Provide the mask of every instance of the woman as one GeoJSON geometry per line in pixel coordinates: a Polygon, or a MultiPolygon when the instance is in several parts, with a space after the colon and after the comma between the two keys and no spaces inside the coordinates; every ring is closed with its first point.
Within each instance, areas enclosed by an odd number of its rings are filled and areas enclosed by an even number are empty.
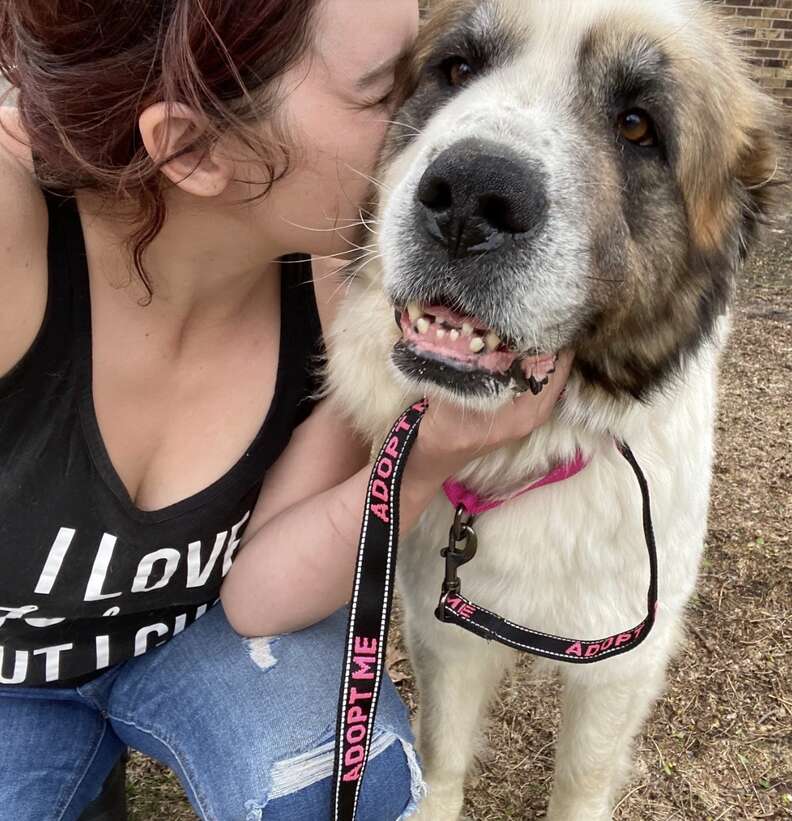
{"type": "MultiPolygon", "coordinates": [[[[330,259],[346,252],[385,128],[397,64],[417,34],[418,0],[109,0],[101,2],[10,0],[0,9],[0,67],[18,91],[17,110],[4,108],[0,172],[0,636],[0,814],[13,819],[76,819],[128,745],[174,768],[199,816],[209,819],[327,819],[334,724],[345,617],[368,467],[368,448],[315,396],[315,361],[339,285],[331,263],[318,261],[312,271],[307,254],[330,259]]],[[[527,433],[547,419],[565,380],[563,368],[543,396],[521,399],[492,422],[435,405],[426,419],[405,477],[401,523],[408,529],[444,480],[474,456],[527,433]]],[[[404,707],[386,682],[359,818],[380,821],[409,816],[420,793],[420,782],[404,707]]]]}

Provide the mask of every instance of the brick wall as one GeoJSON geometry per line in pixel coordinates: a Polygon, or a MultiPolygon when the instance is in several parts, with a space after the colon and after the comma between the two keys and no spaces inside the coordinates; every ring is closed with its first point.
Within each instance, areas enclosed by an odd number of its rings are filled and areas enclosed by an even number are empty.
{"type": "Polygon", "coordinates": [[[777,98],[785,107],[792,122],[792,0],[713,0],[722,10],[747,48],[756,79],[766,91],[777,98]]]}

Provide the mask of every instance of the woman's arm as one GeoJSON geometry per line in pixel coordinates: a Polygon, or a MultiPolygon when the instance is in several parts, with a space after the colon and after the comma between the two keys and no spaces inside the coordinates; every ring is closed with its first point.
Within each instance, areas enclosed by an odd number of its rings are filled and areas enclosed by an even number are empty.
{"type": "MultiPolygon", "coordinates": [[[[323,403],[296,433],[286,453],[268,475],[238,555],[224,583],[221,596],[228,619],[236,631],[244,635],[270,635],[296,630],[313,624],[335,611],[350,598],[365,493],[369,478],[368,449],[356,439],[346,424],[335,416],[328,403],[323,403]]],[[[438,476],[418,477],[406,475],[401,507],[401,528],[408,531],[444,480],[438,476]]]]}
{"type": "MultiPolygon", "coordinates": [[[[350,598],[364,499],[369,477],[368,452],[326,403],[299,429],[283,457],[267,477],[258,506],[245,537],[242,549],[223,585],[221,596],[230,624],[242,635],[272,635],[304,628],[328,616],[350,598]]],[[[537,397],[529,395],[518,399],[494,417],[467,412],[462,419],[458,408],[435,402],[424,419],[404,475],[400,505],[400,523],[402,534],[411,528],[446,479],[476,457],[525,435],[548,420],[568,375],[571,357],[563,356],[549,386],[537,397]]]]}

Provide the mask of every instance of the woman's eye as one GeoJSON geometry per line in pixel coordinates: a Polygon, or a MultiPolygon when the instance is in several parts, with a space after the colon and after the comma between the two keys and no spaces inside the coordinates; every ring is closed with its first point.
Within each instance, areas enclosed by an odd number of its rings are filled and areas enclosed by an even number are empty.
{"type": "Polygon", "coordinates": [[[395,85],[394,85],[381,97],[377,100],[376,105],[384,105],[388,103],[394,95],[395,89],[395,85]]]}
{"type": "Polygon", "coordinates": [[[618,119],[618,128],[622,137],[629,142],[640,147],[654,147],[658,145],[658,139],[655,125],[650,115],[642,109],[636,108],[623,112],[618,119]]]}
{"type": "Polygon", "coordinates": [[[364,102],[360,107],[364,109],[371,109],[384,106],[390,103],[395,91],[395,85],[388,90],[386,94],[375,99],[364,102]]]}
{"type": "Polygon", "coordinates": [[[447,59],[442,65],[443,72],[449,85],[456,88],[466,85],[475,75],[475,71],[469,62],[460,56],[447,59]]]}

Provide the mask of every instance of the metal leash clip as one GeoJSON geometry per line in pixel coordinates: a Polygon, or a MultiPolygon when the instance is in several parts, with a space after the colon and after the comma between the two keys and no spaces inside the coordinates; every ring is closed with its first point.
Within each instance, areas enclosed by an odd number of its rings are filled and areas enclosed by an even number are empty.
{"type": "Polygon", "coordinates": [[[478,543],[477,534],[473,527],[475,516],[467,516],[465,509],[461,504],[456,511],[454,522],[450,530],[448,546],[442,550],[441,554],[445,561],[445,579],[443,585],[443,598],[451,593],[461,594],[461,582],[458,576],[459,568],[471,561],[476,555],[478,543]],[[456,545],[465,542],[464,549],[458,549],[456,545]]]}

